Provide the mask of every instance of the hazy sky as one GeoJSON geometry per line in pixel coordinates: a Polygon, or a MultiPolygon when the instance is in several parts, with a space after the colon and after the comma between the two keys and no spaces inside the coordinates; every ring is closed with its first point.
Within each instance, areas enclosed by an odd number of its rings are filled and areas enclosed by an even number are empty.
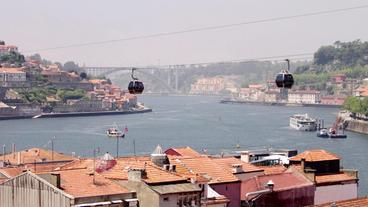
{"type": "MultiPolygon", "coordinates": [[[[228,24],[335,9],[358,6],[368,4],[366,0],[229,0],[136,0],[132,1],[114,0],[0,0],[1,9],[0,14],[0,38],[11,44],[17,45],[21,51],[31,50],[89,42],[123,38],[157,33],[228,24]]],[[[121,66],[194,63],[238,59],[246,59],[269,56],[313,52],[321,45],[328,45],[337,40],[348,41],[357,39],[368,40],[368,29],[366,21],[368,17],[368,8],[356,10],[317,16],[255,24],[217,30],[197,32],[139,40],[84,47],[44,51],[38,51],[42,56],[53,61],[63,62],[70,60],[89,66],[121,66]]]]}

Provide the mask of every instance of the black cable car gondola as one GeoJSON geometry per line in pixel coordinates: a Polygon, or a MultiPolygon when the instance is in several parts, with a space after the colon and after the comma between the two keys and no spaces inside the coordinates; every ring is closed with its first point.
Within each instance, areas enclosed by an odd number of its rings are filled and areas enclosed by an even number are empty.
{"type": "Polygon", "coordinates": [[[292,75],[289,71],[290,66],[289,59],[286,59],[288,65],[288,69],[286,70],[281,71],[276,77],[276,80],[275,80],[277,88],[282,88],[291,89],[294,83],[294,80],[292,75]]]}
{"type": "Polygon", "coordinates": [[[132,82],[131,80],[128,86],[128,89],[129,93],[134,94],[141,94],[143,92],[144,88],[144,86],[142,82],[137,79],[139,78],[134,77],[134,70],[137,70],[134,68],[132,68],[132,74],[131,72],[132,82]]]}

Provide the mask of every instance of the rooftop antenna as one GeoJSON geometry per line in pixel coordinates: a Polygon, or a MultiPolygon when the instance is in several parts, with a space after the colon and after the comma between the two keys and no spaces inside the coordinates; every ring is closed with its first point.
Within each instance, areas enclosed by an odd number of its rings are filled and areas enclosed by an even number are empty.
{"type": "Polygon", "coordinates": [[[4,143],[3,148],[3,163],[5,163],[5,158],[6,150],[6,146],[4,143]]]}
{"type": "Polygon", "coordinates": [[[56,139],[55,135],[51,140],[52,156],[52,161],[54,161],[54,139],[56,139]]]}

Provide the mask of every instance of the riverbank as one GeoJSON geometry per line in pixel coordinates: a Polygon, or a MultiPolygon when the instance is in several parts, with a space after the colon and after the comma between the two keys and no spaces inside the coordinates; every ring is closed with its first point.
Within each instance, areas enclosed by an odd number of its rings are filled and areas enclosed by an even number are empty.
{"type": "Polygon", "coordinates": [[[42,113],[35,116],[0,116],[0,120],[20,119],[39,118],[47,118],[66,117],[72,117],[91,116],[96,116],[115,115],[133,114],[153,112],[151,108],[143,108],[139,109],[135,109],[120,111],[106,111],[86,112],[80,112],[60,113],[42,113]]]}
{"type": "Polygon", "coordinates": [[[351,117],[349,112],[345,111],[341,111],[338,115],[338,118],[342,120],[343,120],[345,130],[359,133],[368,135],[368,121],[361,120],[355,119],[351,117]]]}
{"type": "Polygon", "coordinates": [[[340,105],[321,104],[314,104],[298,103],[294,103],[276,102],[266,102],[248,101],[229,100],[221,100],[220,103],[227,104],[241,104],[256,105],[275,106],[284,106],[303,107],[316,107],[335,108],[339,108],[342,106],[340,105]]]}

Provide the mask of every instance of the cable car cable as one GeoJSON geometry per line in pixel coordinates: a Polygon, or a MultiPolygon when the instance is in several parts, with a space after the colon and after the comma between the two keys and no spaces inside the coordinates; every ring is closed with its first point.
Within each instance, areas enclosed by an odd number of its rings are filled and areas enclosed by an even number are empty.
{"type": "Polygon", "coordinates": [[[226,28],[237,27],[247,25],[262,23],[277,21],[281,21],[290,19],[294,19],[304,17],[322,15],[342,12],[368,8],[368,4],[358,6],[345,8],[329,10],[313,12],[301,14],[288,16],[276,17],[270,18],[251,21],[236,23],[212,26],[203,27],[177,31],[156,33],[145,35],[135,36],[123,38],[107,40],[99,41],[95,41],[84,43],[80,43],[61,46],[52,47],[36,49],[28,50],[23,51],[23,53],[29,53],[34,52],[54,50],[70,48],[83,47],[87,46],[107,44],[117,42],[131,41],[132,40],[147,39],[164,36],[170,36],[180,34],[188,33],[205,31],[222,29],[226,28]]]}

